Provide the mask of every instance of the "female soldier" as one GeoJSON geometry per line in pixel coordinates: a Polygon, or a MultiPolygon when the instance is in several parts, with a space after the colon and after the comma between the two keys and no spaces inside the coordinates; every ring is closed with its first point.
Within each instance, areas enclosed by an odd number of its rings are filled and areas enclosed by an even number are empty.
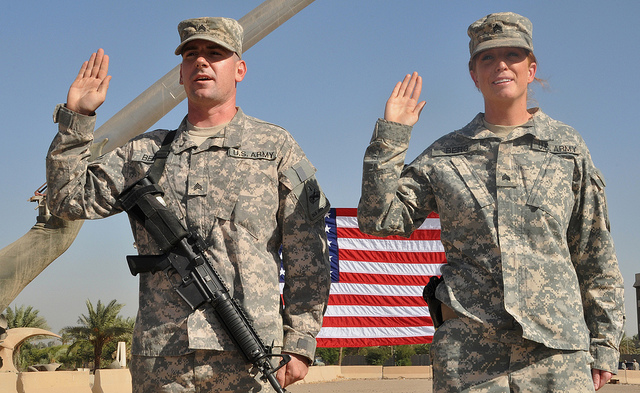
{"type": "Polygon", "coordinates": [[[433,210],[441,216],[441,237],[449,263],[442,268],[443,283],[437,287],[435,295],[442,302],[445,321],[433,337],[432,354],[435,392],[491,391],[586,392],[601,388],[615,372],[624,319],[622,281],[609,229],[603,179],[593,163],[585,143],[574,129],[545,115],[539,108],[527,109],[528,85],[535,80],[537,65],[533,52],[531,21],[514,13],[494,13],[475,22],[467,29],[470,40],[470,76],[484,97],[485,110],[464,127],[437,140],[407,167],[403,166],[412,126],[416,123],[426,102],[418,102],[422,81],[416,72],[397,84],[385,107],[385,118],[378,121],[364,159],[363,183],[358,215],[361,231],[380,236],[396,234],[409,236],[433,210]]]}

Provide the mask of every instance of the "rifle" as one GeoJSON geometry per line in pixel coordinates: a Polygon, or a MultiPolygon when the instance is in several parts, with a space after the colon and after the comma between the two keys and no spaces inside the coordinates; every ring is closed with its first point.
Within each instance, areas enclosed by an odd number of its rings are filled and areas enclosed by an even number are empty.
{"type": "Polygon", "coordinates": [[[273,388],[279,393],[285,392],[275,377],[277,371],[290,361],[290,356],[285,354],[271,354],[271,347],[266,347],[255,331],[251,323],[239,305],[230,295],[228,289],[204,252],[207,247],[202,238],[196,233],[190,233],[168,208],[163,198],[163,191],[159,186],[145,177],[123,192],[118,198],[121,205],[128,214],[144,226],[165,254],[157,256],[126,256],[129,267],[134,276],[142,272],[164,272],[176,291],[193,310],[207,303],[211,305],[225,329],[248,361],[260,371],[263,381],[269,381],[273,388]],[[279,364],[275,369],[269,360],[274,357],[281,357],[279,364]]]}

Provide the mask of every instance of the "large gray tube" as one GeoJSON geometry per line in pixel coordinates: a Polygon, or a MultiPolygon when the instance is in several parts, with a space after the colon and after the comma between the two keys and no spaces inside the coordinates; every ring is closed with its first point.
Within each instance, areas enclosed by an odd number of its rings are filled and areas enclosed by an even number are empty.
{"type": "Polygon", "coordinates": [[[0,312],[4,311],[20,292],[40,273],[59,256],[68,249],[77,235],[84,221],[67,221],[48,214],[44,205],[42,205],[35,225],[23,236],[0,251],[0,312]]]}
{"type": "MultiPolygon", "coordinates": [[[[45,207],[41,203],[41,213],[38,217],[38,223],[25,235],[0,251],[0,313],[4,310],[26,286],[30,282],[71,245],[82,226],[82,221],[66,221],[42,212],[45,207]]],[[[95,143],[93,149],[94,154],[105,153],[125,144],[130,139],[144,132],[186,97],[183,87],[179,83],[179,65],[169,72],[111,118],[95,131],[95,143]]],[[[313,1],[314,0],[267,0],[239,20],[244,29],[243,53],[264,37],[313,1]]]]}

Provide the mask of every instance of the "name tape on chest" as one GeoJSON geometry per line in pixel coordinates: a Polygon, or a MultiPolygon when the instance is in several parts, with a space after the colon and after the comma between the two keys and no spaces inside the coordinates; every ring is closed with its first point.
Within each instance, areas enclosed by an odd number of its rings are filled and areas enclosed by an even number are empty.
{"type": "Polygon", "coordinates": [[[549,152],[556,154],[568,154],[579,155],[580,153],[577,146],[568,144],[557,143],[545,141],[534,139],[531,144],[531,149],[537,151],[549,152]]]}
{"type": "Polygon", "coordinates": [[[137,151],[139,152],[134,152],[132,157],[132,161],[137,162],[141,162],[147,164],[152,164],[155,160],[155,154],[150,154],[137,151]]]}
{"type": "Polygon", "coordinates": [[[481,150],[481,144],[475,143],[473,144],[459,144],[447,146],[443,146],[439,148],[433,148],[432,154],[434,157],[439,156],[452,156],[464,154],[481,150]]]}
{"type": "MultiPolygon", "coordinates": [[[[565,154],[580,155],[580,151],[576,145],[557,143],[535,139],[530,143],[529,148],[534,151],[547,152],[557,154],[565,154]]],[[[458,144],[447,146],[441,146],[432,150],[432,156],[436,157],[441,156],[451,156],[462,155],[479,152],[484,150],[488,150],[488,148],[483,149],[481,145],[477,143],[473,144],[458,144]]]]}
{"type": "Polygon", "coordinates": [[[228,149],[228,156],[230,157],[250,159],[263,160],[274,160],[278,157],[275,151],[255,151],[243,150],[232,148],[228,149]]]}

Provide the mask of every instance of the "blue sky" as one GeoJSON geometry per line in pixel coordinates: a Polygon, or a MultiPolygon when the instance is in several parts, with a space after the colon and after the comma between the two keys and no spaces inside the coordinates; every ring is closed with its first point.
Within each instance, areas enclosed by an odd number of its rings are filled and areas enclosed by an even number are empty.
{"type": "MultiPolygon", "coordinates": [[[[640,143],[635,115],[640,97],[637,15],[640,11],[640,3],[631,1],[518,1],[330,0],[317,0],[249,50],[244,57],[248,65],[248,75],[239,86],[238,103],[246,113],[283,126],[293,134],[318,170],[318,179],[334,207],[356,207],[359,198],[362,160],[376,118],[382,115],[385,102],[396,82],[415,69],[424,77],[423,97],[428,103],[413,133],[407,159],[412,159],[440,135],[463,126],[483,109],[482,99],[468,75],[468,24],[491,12],[514,11],[530,17],[534,26],[534,47],[539,62],[538,76],[547,80],[549,89],[534,88],[536,102],[547,114],[576,128],[588,143],[594,162],[605,174],[612,230],[625,283],[628,334],[637,334],[634,281],[634,273],[640,273],[637,254],[639,209],[635,199],[640,192],[638,147],[640,143]]],[[[95,2],[91,1],[40,2],[28,1],[4,3],[0,19],[0,109],[3,120],[3,142],[0,146],[0,214],[0,248],[23,236],[35,222],[35,205],[26,201],[45,180],[45,154],[57,128],[50,120],[55,104],[65,101],[68,88],[83,61],[100,46],[111,56],[111,85],[106,103],[97,111],[99,126],[179,62],[173,51],[179,42],[176,27],[182,19],[204,16],[226,16],[238,19],[260,4],[260,0],[214,1],[95,2]]],[[[30,284],[11,305],[33,305],[55,330],[75,324],[79,315],[86,312],[85,299],[125,302],[124,315],[134,316],[137,309],[137,278],[130,276],[123,256],[135,252],[125,215],[85,223],[73,246],[30,284]]],[[[158,122],[153,128],[175,128],[187,111],[184,102],[158,122]]]]}

